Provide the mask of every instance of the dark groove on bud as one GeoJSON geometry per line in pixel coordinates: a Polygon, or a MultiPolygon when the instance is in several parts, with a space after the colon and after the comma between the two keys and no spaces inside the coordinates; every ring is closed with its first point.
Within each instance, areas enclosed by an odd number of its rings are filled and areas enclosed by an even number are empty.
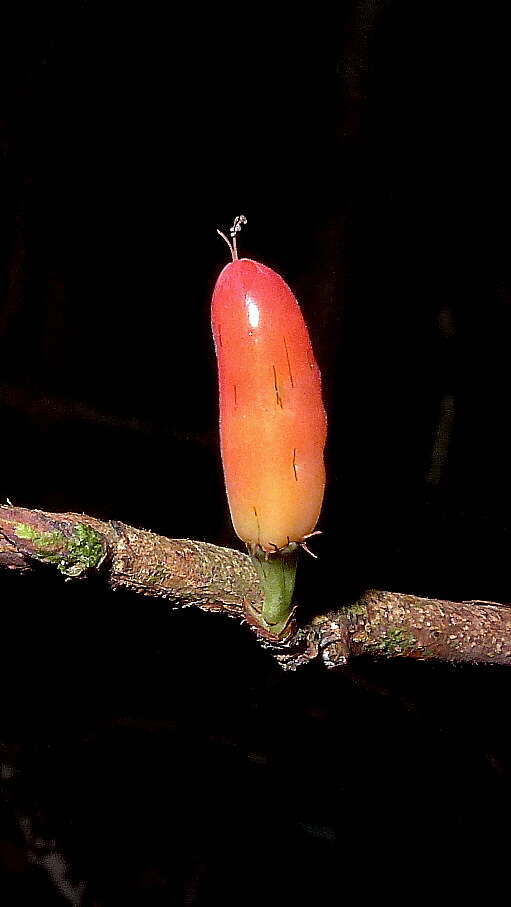
{"type": "Polygon", "coordinates": [[[285,336],[284,337],[284,342],[287,362],[290,380],[290,382],[293,389],[294,387],[294,382],[291,367],[287,344],[285,336]]]}
{"type": "Polygon", "coordinates": [[[260,546],[260,533],[261,535],[260,529],[260,525],[257,510],[255,506],[253,506],[253,508],[257,524],[258,536],[258,542],[260,546]]]}
{"type": "Polygon", "coordinates": [[[281,409],[283,408],[283,404],[282,399],[279,392],[275,365],[273,365],[274,382],[275,394],[276,392],[277,405],[281,407],[281,409]]]}

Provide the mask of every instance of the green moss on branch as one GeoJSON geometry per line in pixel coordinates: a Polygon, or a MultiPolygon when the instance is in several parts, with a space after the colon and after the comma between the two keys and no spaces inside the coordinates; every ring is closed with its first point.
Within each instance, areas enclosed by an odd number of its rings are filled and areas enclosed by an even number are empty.
{"type": "Polygon", "coordinates": [[[401,627],[387,627],[379,636],[377,640],[369,643],[368,648],[372,654],[383,656],[389,658],[409,655],[418,648],[415,636],[409,631],[401,627]]]}
{"type": "Polygon", "coordinates": [[[76,578],[91,569],[97,568],[105,558],[106,552],[102,536],[91,527],[78,522],[73,528],[73,532],[69,537],[59,531],[55,530],[44,532],[24,523],[17,523],[13,528],[17,537],[31,542],[33,547],[33,556],[46,563],[54,564],[63,575],[76,578]]]}

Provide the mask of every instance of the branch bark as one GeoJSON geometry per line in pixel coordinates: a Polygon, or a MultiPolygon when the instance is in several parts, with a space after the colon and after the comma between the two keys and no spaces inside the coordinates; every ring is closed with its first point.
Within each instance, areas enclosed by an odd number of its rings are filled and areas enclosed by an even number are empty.
{"type": "MultiPolygon", "coordinates": [[[[257,575],[247,555],[211,544],[184,539],[170,539],[114,521],[104,522],[89,516],[71,513],[57,514],[5,505],[0,508],[0,568],[21,573],[34,570],[43,565],[51,565],[68,579],[83,577],[99,570],[112,589],[123,587],[147,596],[165,598],[174,607],[196,606],[205,610],[221,612],[245,622],[248,608],[260,607],[262,597],[257,575]]],[[[451,602],[386,591],[367,590],[357,601],[315,617],[302,627],[293,622],[285,641],[264,636],[252,627],[261,645],[271,650],[284,669],[294,669],[319,657],[328,669],[345,665],[349,657],[363,655],[511,665],[511,608],[498,603],[477,601],[451,602]]]]}

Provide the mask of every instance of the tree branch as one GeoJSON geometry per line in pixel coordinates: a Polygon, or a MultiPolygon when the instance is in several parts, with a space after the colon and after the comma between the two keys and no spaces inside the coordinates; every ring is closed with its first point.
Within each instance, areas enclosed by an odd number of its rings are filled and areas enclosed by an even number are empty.
{"type": "MultiPolygon", "coordinates": [[[[147,596],[165,598],[174,607],[196,606],[205,610],[222,612],[243,622],[247,619],[247,609],[260,607],[262,597],[257,575],[247,555],[211,544],[184,539],[170,539],[114,521],[106,523],[88,516],[70,513],[54,514],[7,505],[0,507],[0,568],[20,572],[32,571],[42,564],[51,565],[69,579],[100,571],[112,589],[123,587],[147,596]]],[[[364,655],[511,665],[511,608],[492,602],[450,602],[385,591],[367,590],[356,602],[315,617],[305,626],[299,628],[293,620],[285,640],[264,636],[252,626],[261,644],[271,650],[284,669],[293,669],[319,657],[329,669],[344,665],[350,656],[364,655]]]]}

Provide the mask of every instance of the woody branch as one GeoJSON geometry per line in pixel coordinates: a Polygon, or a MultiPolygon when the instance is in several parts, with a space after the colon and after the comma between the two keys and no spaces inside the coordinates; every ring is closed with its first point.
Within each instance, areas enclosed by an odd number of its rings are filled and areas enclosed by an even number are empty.
{"type": "MultiPolygon", "coordinates": [[[[217,611],[244,622],[247,608],[260,606],[262,594],[257,574],[248,556],[237,551],[187,539],[170,539],[114,521],[106,522],[81,514],[56,514],[5,505],[0,508],[0,569],[24,573],[48,564],[68,578],[85,577],[93,572],[100,572],[112,589],[123,587],[146,596],[164,598],[174,607],[195,606],[208,611],[217,611]]],[[[260,636],[252,629],[261,644],[271,650],[284,669],[292,669],[319,657],[328,668],[341,667],[351,657],[364,655],[511,665],[511,609],[502,604],[476,601],[451,602],[386,591],[368,590],[357,600],[344,607],[334,607],[301,626],[294,624],[285,641],[260,636]]]]}

